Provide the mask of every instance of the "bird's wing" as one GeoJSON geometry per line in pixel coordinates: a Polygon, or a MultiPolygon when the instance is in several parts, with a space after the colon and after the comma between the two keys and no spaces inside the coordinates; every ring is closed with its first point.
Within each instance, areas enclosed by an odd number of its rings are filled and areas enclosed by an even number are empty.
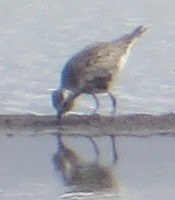
{"type": "Polygon", "coordinates": [[[97,44],[90,46],[89,46],[82,51],[71,58],[68,62],[63,70],[62,75],[62,86],[69,89],[69,88],[74,89],[78,87],[80,87],[84,85],[84,83],[90,81],[94,79],[94,77],[98,76],[98,77],[105,74],[108,74],[114,66],[116,64],[113,62],[111,62],[110,56],[112,56],[113,52],[115,52],[114,46],[110,45],[108,44],[110,43],[97,43],[97,44]]]}

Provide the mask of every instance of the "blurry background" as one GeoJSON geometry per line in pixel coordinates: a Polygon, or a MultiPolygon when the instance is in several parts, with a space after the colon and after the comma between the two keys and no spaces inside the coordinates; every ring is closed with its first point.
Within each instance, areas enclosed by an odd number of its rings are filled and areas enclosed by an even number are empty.
{"type": "MultiPolygon", "coordinates": [[[[175,55],[175,16],[174,12],[175,2],[171,0],[132,0],[96,0],[79,0],[75,1],[65,0],[30,0],[26,1],[20,0],[0,0],[0,102],[1,114],[34,114],[51,115],[55,114],[50,102],[50,93],[60,85],[60,73],[64,65],[72,55],[91,43],[99,41],[109,41],[119,37],[126,33],[130,32],[139,25],[146,25],[149,29],[148,33],[134,45],[128,61],[122,71],[118,84],[114,86],[113,92],[118,98],[118,114],[142,113],[159,114],[173,112],[175,108],[174,100],[175,96],[175,55]]],[[[64,186],[60,177],[55,171],[52,162],[52,157],[57,149],[55,137],[48,136],[20,137],[8,138],[2,137],[0,141],[0,200],[39,200],[62,199],[71,199],[64,195],[64,186]]],[[[120,198],[133,200],[140,199],[168,199],[174,200],[174,192],[175,178],[174,169],[175,157],[174,153],[175,149],[174,138],[154,136],[148,139],[117,137],[117,146],[119,158],[117,166],[114,170],[119,179],[119,183],[124,189],[120,198]]],[[[74,138],[70,141],[65,141],[84,158],[94,158],[93,150],[88,141],[81,138],[74,138]]],[[[97,141],[102,152],[101,161],[106,164],[111,164],[110,144],[108,139],[100,137],[97,141]]],[[[90,113],[94,105],[94,101],[89,97],[82,95],[78,104],[74,111],[81,113],[90,113]]],[[[110,106],[106,95],[101,95],[101,101],[104,106],[100,112],[108,115],[110,106]]],[[[89,195],[82,199],[90,199],[89,195]]],[[[105,199],[111,199],[109,195],[105,199]]],[[[94,199],[100,198],[95,195],[94,199]]]]}
{"type": "MultiPolygon", "coordinates": [[[[120,76],[118,84],[114,86],[113,92],[118,98],[118,114],[135,113],[147,113],[158,114],[171,112],[175,110],[174,102],[175,96],[175,59],[174,55],[175,49],[175,40],[174,1],[170,0],[166,1],[150,0],[139,1],[121,0],[116,1],[112,0],[102,0],[98,1],[86,0],[82,1],[54,0],[50,1],[36,0],[25,1],[21,0],[0,0],[0,56],[0,98],[1,114],[27,113],[42,114],[54,114],[50,101],[50,94],[54,88],[59,87],[60,81],[60,73],[64,65],[71,56],[79,51],[87,45],[94,42],[101,41],[109,41],[119,37],[126,33],[130,32],[139,25],[146,25],[149,29],[148,33],[134,45],[129,58],[120,76]]],[[[94,101],[89,97],[81,96],[79,103],[75,110],[81,113],[90,112],[94,105],[94,101]],[[86,103],[87,98],[89,98],[90,104],[86,103]]],[[[100,111],[104,114],[109,114],[110,105],[105,103],[109,100],[103,94],[101,98],[105,107],[100,111]]]]}

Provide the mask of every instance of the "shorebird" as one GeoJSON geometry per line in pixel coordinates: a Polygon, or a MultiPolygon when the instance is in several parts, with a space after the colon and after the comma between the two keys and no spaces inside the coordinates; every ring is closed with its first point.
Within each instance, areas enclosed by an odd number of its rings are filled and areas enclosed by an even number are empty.
{"type": "Polygon", "coordinates": [[[86,163],[71,149],[66,146],[63,142],[60,134],[59,133],[58,138],[58,152],[54,155],[53,159],[55,167],[62,173],[64,181],[68,186],[73,186],[77,188],[77,190],[84,191],[94,191],[107,189],[111,189],[116,187],[116,185],[112,171],[110,170],[106,167],[100,165],[99,162],[86,163]]]}
{"type": "Polygon", "coordinates": [[[136,40],[142,36],[146,32],[147,28],[143,26],[138,26],[134,31],[130,33],[125,35],[119,39],[108,42],[99,42],[88,46],[80,52],[74,55],[66,64],[62,72],[61,79],[61,85],[60,89],[55,90],[52,94],[52,99],[53,107],[56,109],[58,118],[60,119],[62,115],[69,111],[73,108],[75,100],[80,94],[84,93],[92,95],[95,100],[96,104],[95,113],[99,107],[99,102],[96,93],[107,93],[111,99],[113,108],[112,113],[114,116],[116,112],[116,98],[109,90],[114,80],[118,75],[124,64],[127,56],[136,40]]]}
{"type": "MultiPolygon", "coordinates": [[[[66,64],[62,72],[61,79],[61,85],[60,89],[53,91],[52,96],[52,100],[53,106],[56,110],[59,121],[61,121],[62,115],[71,110],[74,106],[75,100],[80,94],[84,93],[92,95],[96,103],[96,107],[94,113],[98,110],[99,106],[99,102],[96,93],[107,93],[112,101],[112,116],[115,116],[116,112],[116,104],[117,102],[115,96],[110,92],[110,88],[113,82],[118,75],[123,66],[130,51],[135,41],[139,38],[146,32],[147,28],[143,26],[139,26],[133,31],[118,39],[114,40],[110,42],[99,42],[88,46],[83,50],[72,57],[66,64]]],[[[113,144],[114,154],[114,164],[117,159],[117,153],[116,153],[114,137],[112,134],[111,136],[113,144]]]]}

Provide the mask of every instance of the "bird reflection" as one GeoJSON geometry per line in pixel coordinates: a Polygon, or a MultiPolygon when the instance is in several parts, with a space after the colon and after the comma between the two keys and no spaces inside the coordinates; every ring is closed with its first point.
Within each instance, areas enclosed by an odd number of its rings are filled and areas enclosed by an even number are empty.
{"type": "Polygon", "coordinates": [[[54,154],[53,159],[55,167],[61,173],[66,186],[73,186],[75,192],[76,191],[88,191],[88,192],[105,190],[106,189],[112,189],[116,188],[115,178],[113,174],[111,169],[103,166],[99,164],[98,160],[95,161],[90,163],[84,162],[73,150],[69,148],[63,143],[62,139],[61,134],[57,136],[58,142],[58,151],[54,154]]]}

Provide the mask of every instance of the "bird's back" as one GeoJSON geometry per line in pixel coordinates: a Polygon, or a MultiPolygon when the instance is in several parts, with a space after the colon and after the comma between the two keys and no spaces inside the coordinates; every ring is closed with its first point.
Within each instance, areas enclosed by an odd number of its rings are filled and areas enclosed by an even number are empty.
{"type": "MultiPolygon", "coordinates": [[[[100,76],[104,74],[109,73],[110,66],[109,65],[112,60],[109,55],[114,53],[115,48],[112,44],[102,42],[102,43],[93,44],[93,45],[87,47],[82,51],[78,53],[69,60],[65,66],[62,73],[62,87],[68,89],[73,90],[84,85],[85,82],[90,81],[92,80],[94,76],[100,76]]],[[[115,64],[113,61],[113,65],[115,64]]]]}
{"type": "Polygon", "coordinates": [[[72,57],[67,63],[64,68],[62,72],[62,77],[61,86],[66,89],[74,91],[75,89],[83,87],[86,83],[93,82],[95,79],[98,83],[101,77],[108,81],[104,84],[108,84],[123,65],[124,57],[129,51],[131,47],[134,43],[136,38],[140,37],[146,29],[144,27],[140,26],[131,33],[126,35],[120,39],[109,42],[104,42],[96,43],[86,47],[86,48],[72,57]]]}

